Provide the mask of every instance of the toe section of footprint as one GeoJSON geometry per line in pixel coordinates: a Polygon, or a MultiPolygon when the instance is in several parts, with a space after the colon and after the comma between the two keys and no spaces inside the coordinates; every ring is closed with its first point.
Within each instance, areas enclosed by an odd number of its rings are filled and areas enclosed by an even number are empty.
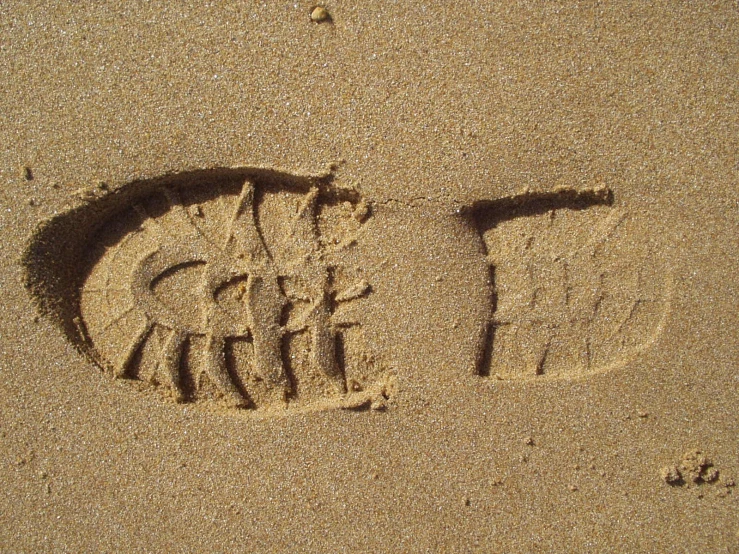
{"type": "Polygon", "coordinates": [[[24,258],[27,284],[43,311],[55,319],[78,348],[117,379],[133,381],[172,400],[238,409],[280,410],[381,405],[387,398],[392,375],[377,353],[369,351],[363,337],[362,305],[371,301],[372,285],[349,253],[362,238],[363,225],[371,214],[358,191],[334,186],[332,176],[300,177],[261,170],[238,169],[202,171],[132,183],[48,221],[36,231],[24,258]]]}

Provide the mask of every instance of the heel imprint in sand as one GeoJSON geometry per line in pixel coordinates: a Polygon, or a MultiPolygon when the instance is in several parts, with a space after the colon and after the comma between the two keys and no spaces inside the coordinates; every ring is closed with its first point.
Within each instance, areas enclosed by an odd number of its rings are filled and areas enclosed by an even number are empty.
{"type": "Polygon", "coordinates": [[[626,211],[614,205],[613,192],[606,188],[576,189],[565,188],[549,193],[532,193],[476,204],[464,213],[476,227],[483,241],[490,272],[491,292],[491,315],[480,342],[478,373],[503,379],[541,379],[582,376],[605,370],[627,361],[654,342],[662,327],[668,311],[670,282],[659,260],[658,252],[647,236],[640,235],[638,222],[626,211]]]}
{"type": "MultiPolygon", "coordinates": [[[[374,292],[354,254],[371,211],[358,191],[335,186],[332,175],[302,177],[261,169],[213,169],[135,182],[45,222],[37,229],[24,256],[26,284],[42,310],[59,324],[73,344],[114,377],[159,391],[177,401],[264,410],[384,407],[393,387],[393,373],[365,339],[361,315],[374,292]]],[[[463,211],[464,223],[477,227],[490,270],[490,305],[489,319],[480,323],[478,374],[503,379],[536,379],[585,375],[612,367],[648,346],[657,335],[667,312],[668,289],[649,242],[637,236],[630,215],[615,206],[609,189],[564,189],[549,193],[530,193],[476,204],[463,211]]]]}

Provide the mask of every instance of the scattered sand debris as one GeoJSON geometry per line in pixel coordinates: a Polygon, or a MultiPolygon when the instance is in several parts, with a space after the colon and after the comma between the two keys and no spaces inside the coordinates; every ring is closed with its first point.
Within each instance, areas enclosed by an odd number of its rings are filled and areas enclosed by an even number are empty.
{"type": "Polygon", "coordinates": [[[722,479],[719,483],[720,487],[717,492],[717,497],[724,498],[733,492],[731,490],[735,485],[735,481],[732,479],[722,479]]]}
{"type": "Polygon", "coordinates": [[[682,459],[680,466],[681,473],[683,477],[695,483],[700,483],[701,481],[710,482],[707,478],[712,476],[712,481],[716,479],[717,475],[710,471],[713,467],[712,461],[699,450],[693,450],[685,454],[682,459]]]}
{"type": "Polygon", "coordinates": [[[530,436],[528,436],[524,438],[524,444],[528,446],[533,446],[534,444],[534,439],[530,436]]]}
{"type": "Polygon", "coordinates": [[[649,413],[645,411],[641,410],[637,412],[638,417],[644,419],[649,417],[649,413]]]}
{"type": "MultiPolygon", "coordinates": [[[[700,450],[696,449],[685,453],[679,463],[663,467],[660,472],[662,480],[669,485],[674,486],[683,486],[691,483],[696,485],[716,483],[719,479],[720,473],[708,456],[700,450]]],[[[733,480],[727,480],[723,484],[726,488],[730,488],[729,482],[733,484],[733,480]]]]}
{"type": "Polygon", "coordinates": [[[328,11],[324,7],[320,6],[315,6],[310,14],[311,20],[318,23],[330,20],[330,15],[328,11]]]}
{"type": "Polygon", "coordinates": [[[662,478],[667,484],[672,485],[676,485],[683,481],[680,472],[676,466],[666,466],[661,469],[660,473],[662,478]]]}
{"type": "Polygon", "coordinates": [[[719,477],[719,473],[717,469],[713,467],[706,469],[703,473],[701,478],[706,482],[711,483],[716,481],[719,477]]]}

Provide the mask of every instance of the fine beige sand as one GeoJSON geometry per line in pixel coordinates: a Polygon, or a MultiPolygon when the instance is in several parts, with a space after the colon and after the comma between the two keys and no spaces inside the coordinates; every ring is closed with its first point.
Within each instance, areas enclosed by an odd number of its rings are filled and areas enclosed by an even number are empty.
{"type": "Polygon", "coordinates": [[[1,552],[739,552],[739,303],[739,9],[736,2],[570,3],[325,2],[299,2],[81,4],[9,2],[0,6],[2,307],[0,314],[0,548],[1,552]]]}

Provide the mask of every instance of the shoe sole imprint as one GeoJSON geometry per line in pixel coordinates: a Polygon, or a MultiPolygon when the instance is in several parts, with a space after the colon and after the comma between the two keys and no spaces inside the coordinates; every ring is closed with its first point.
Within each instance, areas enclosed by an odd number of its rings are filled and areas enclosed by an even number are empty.
{"type": "Polygon", "coordinates": [[[392,374],[365,346],[358,313],[373,291],[359,267],[343,263],[359,237],[370,210],[356,191],[332,186],[332,176],[298,177],[265,170],[223,170],[188,173],[137,183],[54,219],[39,229],[26,255],[27,283],[45,311],[53,315],[72,343],[115,377],[149,384],[180,402],[217,403],[236,408],[379,407],[388,398],[392,374]]]}
{"type": "MultiPolygon", "coordinates": [[[[26,285],[44,313],[58,323],[72,344],[115,377],[156,389],[177,401],[269,410],[385,407],[395,376],[378,352],[371,352],[363,338],[361,313],[374,292],[352,252],[372,211],[358,191],[334,186],[332,175],[301,177],[269,170],[244,168],[203,170],[134,182],[41,224],[24,255],[26,285]]],[[[460,225],[474,225],[484,246],[492,280],[479,286],[490,290],[490,312],[477,353],[479,375],[507,379],[541,379],[587,375],[618,365],[653,342],[665,322],[670,289],[648,241],[635,241],[634,219],[614,205],[609,189],[566,189],[548,193],[531,193],[475,204],[463,210],[460,225]]]]}
{"type": "Polygon", "coordinates": [[[670,275],[659,255],[658,248],[646,237],[640,236],[639,221],[625,210],[614,206],[612,190],[602,187],[587,189],[561,188],[550,193],[528,193],[488,202],[479,202],[464,212],[482,238],[490,270],[491,290],[491,312],[478,355],[479,375],[507,379],[532,379],[571,378],[601,372],[627,362],[654,342],[664,326],[668,313],[672,287],[670,275]]]}

